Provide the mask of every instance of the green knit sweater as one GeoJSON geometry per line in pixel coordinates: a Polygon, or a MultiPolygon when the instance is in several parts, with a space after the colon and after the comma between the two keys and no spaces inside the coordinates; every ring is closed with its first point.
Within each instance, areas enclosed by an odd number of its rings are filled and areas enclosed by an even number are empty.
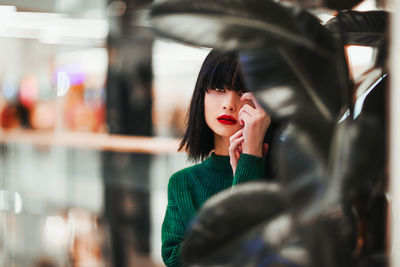
{"type": "Polygon", "coordinates": [[[246,154],[242,154],[239,159],[234,178],[228,156],[220,156],[213,154],[202,163],[184,169],[176,173],[170,178],[168,186],[168,204],[162,228],[162,257],[165,263],[169,267],[177,267],[182,266],[181,259],[181,249],[184,239],[192,220],[205,201],[217,193],[234,185],[245,182],[258,179],[264,176],[264,162],[263,158],[258,157],[246,154]]]}

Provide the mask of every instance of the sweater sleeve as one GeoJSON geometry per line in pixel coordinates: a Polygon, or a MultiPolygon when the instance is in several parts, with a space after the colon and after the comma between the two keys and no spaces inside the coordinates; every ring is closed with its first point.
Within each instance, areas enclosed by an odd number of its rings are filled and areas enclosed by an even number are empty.
{"type": "Polygon", "coordinates": [[[162,231],[161,235],[162,241],[162,257],[164,262],[167,267],[182,267],[181,255],[181,251],[188,222],[187,221],[187,214],[181,214],[182,207],[180,207],[180,198],[185,198],[181,191],[186,191],[181,188],[182,183],[184,179],[178,174],[174,174],[171,178],[168,185],[168,203],[166,212],[162,227],[162,231]]]}
{"type": "Polygon", "coordinates": [[[239,158],[234,178],[233,182],[233,186],[244,182],[247,182],[259,179],[264,177],[265,175],[265,160],[264,158],[251,155],[247,154],[241,154],[240,158],[239,158]]]}

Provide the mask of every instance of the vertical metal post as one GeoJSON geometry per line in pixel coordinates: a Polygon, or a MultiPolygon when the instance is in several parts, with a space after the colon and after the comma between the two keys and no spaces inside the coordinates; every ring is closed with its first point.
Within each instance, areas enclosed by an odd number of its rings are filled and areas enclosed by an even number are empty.
{"type": "Polygon", "coordinates": [[[390,208],[389,212],[390,216],[389,237],[389,243],[390,267],[400,266],[400,210],[400,115],[400,71],[398,66],[400,63],[400,20],[399,16],[400,10],[400,1],[394,0],[390,0],[388,3],[388,9],[394,13],[391,23],[391,33],[390,62],[391,81],[388,101],[389,107],[389,143],[388,147],[389,155],[389,182],[390,208]]]}

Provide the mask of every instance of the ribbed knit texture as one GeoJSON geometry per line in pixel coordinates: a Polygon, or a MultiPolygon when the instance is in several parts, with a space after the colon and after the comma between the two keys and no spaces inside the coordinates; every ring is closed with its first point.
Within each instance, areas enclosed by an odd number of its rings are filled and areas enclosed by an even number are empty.
{"type": "Polygon", "coordinates": [[[230,187],[241,183],[258,179],[264,176],[264,159],[246,154],[242,154],[239,160],[234,178],[228,156],[218,156],[213,154],[202,163],[182,170],[176,173],[170,178],[168,186],[168,204],[162,228],[162,257],[165,263],[169,267],[178,267],[182,266],[181,257],[181,249],[185,235],[190,228],[190,224],[205,201],[219,192],[230,187]]]}

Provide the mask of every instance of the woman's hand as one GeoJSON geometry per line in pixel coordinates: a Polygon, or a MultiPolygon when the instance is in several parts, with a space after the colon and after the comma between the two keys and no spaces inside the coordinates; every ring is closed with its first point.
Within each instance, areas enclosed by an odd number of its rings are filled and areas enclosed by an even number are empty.
{"type": "Polygon", "coordinates": [[[230,162],[233,171],[233,175],[235,175],[238,161],[241,153],[245,153],[256,156],[265,156],[268,151],[268,144],[263,142],[264,137],[272,119],[259,104],[252,93],[245,93],[240,100],[245,101],[250,101],[250,103],[243,106],[239,113],[239,123],[243,125],[244,127],[231,136],[229,150],[230,162]]]}
{"type": "MultiPolygon", "coordinates": [[[[243,101],[250,101],[254,105],[246,104],[240,110],[238,115],[239,123],[244,126],[242,130],[242,135],[243,139],[242,144],[242,153],[244,153],[260,157],[264,156],[263,155],[263,150],[267,149],[266,144],[263,144],[263,140],[267,130],[271,122],[271,118],[261,106],[258,102],[255,97],[252,93],[246,92],[248,93],[243,94],[240,100],[243,101]]],[[[236,135],[235,133],[232,137],[236,135]]]]}
{"type": "Polygon", "coordinates": [[[243,134],[243,129],[241,129],[238,131],[230,137],[230,142],[229,151],[230,163],[233,171],[233,175],[234,177],[235,173],[237,165],[240,155],[242,152],[242,143],[244,139],[243,134]]]}
{"type": "MultiPolygon", "coordinates": [[[[242,152],[242,144],[244,139],[243,134],[243,129],[239,130],[235,134],[230,137],[230,141],[229,152],[230,162],[233,172],[233,177],[235,174],[236,170],[238,161],[242,152]]],[[[268,143],[263,143],[262,150],[262,156],[265,157],[268,151],[269,147],[268,143]]]]}

